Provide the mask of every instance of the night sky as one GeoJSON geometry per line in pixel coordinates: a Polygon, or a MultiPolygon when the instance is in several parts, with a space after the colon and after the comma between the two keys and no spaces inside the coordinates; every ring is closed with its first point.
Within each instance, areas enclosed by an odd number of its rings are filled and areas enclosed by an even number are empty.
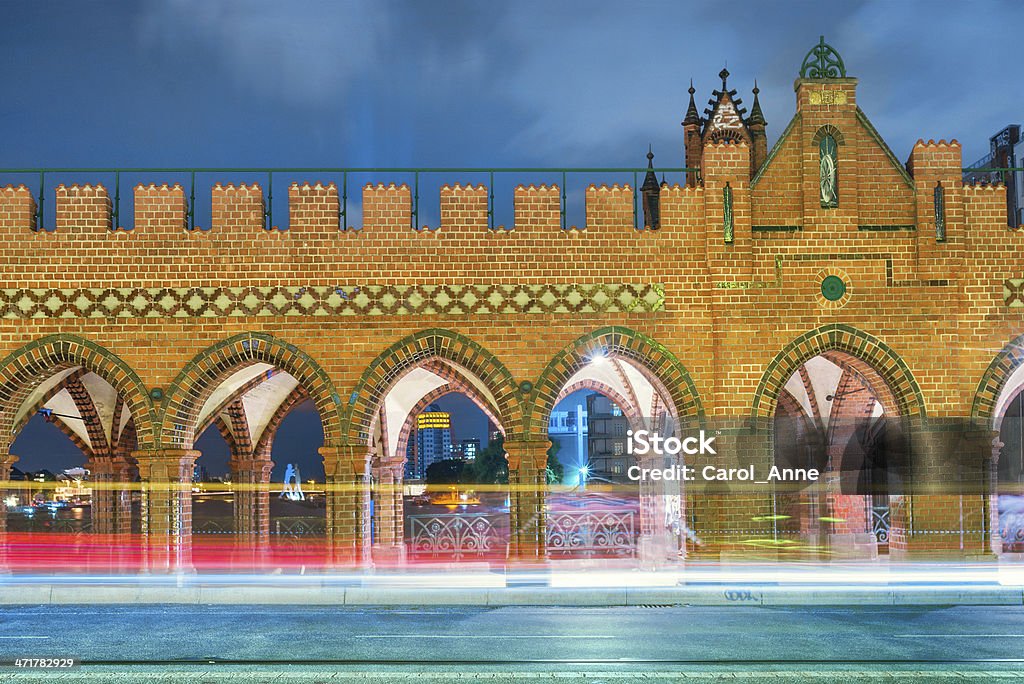
{"type": "MultiPolygon", "coordinates": [[[[858,103],[902,161],[917,138],[958,138],[967,164],[988,152],[988,137],[1010,123],[1021,123],[1024,73],[1016,56],[1024,19],[1024,2],[863,1],[859,2],[602,2],[595,0],[499,3],[470,1],[293,2],[184,0],[118,2],[0,1],[4,72],[0,114],[0,167],[306,166],[637,166],[651,143],[661,165],[682,166],[682,119],[692,76],[702,110],[724,64],[747,106],[756,77],[772,143],[794,112],[793,82],[803,57],[822,33],[844,58],[849,75],[859,78],[858,103]]],[[[32,422],[13,448],[26,468],[48,467],[31,454],[46,454],[52,470],[82,462],[77,450],[53,426],[32,422]]],[[[281,427],[288,454],[274,455],[278,463],[309,458],[319,444],[316,414],[304,409],[281,427]]],[[[481,414],[455,427],[469,437],[484,433],[481,414]]],[[[213,442],[205,459],[226,461],[213,442]]],[[[0,172],[0,183],[32,181],[0,172]]]]}

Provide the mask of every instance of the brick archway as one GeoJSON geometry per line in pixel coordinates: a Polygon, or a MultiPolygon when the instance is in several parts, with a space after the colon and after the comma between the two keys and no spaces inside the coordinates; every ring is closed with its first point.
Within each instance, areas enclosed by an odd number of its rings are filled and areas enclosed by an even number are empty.
{"type": "Polygon", "coordinates": [[[18,409],[36,387],[54,374],[68,368],[79,366],[100,376],[114,388],[127,404],[134,419],[138,443],[151,443],[155,435],[153,409],[147,389],[138,374],[118,356],[101,346],[84,338],[71,334],[58,334],[41,338],[24,346],[7,356],[0,364],[0,444],[5,453],[19,428],[14,423],[18,409]]]}
{"type": "Polygon", "coordinates": [[[576,373],[588,363],[595,354],[622,358],[627,360],[673,402],[672,410],[681,421],[691,417],[703,423],[704,409],[695,385],[688,371],[672,352],[651,338],[625,327],[612,326],[599,329],[579,338],[561,351],[550,361],[542,372],[532,395],[531,412],[528,418],[528,426],[531,431],[546,432],[549,419],[563,388],[576,373]]]}
{"type": "MultiPolygon", "coordinates": [[[[769,363],[754,394],[750,415],[756,419],[767,419],[773,416],[781,393],[787,381],[805,363],[812,358],[832,351],[843,352],[847,358],[843,360],[850,368],[870,379],[877,376],[872,384],[888,390],[893,405],[884,407],[903,417],[926,417],[926,408],[920,388],[908,366],[888,345],[869,334],[847,325],[829,324],[803,334],[792,341],[769,363]]],[[[879,397],[883,404],[887,403],[888,397],[879,397]]]]}
{"type": "Polygon", "coordinates": [[[357,384],[345,417],[345,433],[350,444],[367,443],[374,418],[389,390],[410,370],[434,359],[440,359],[469,377],[479,380],[494,398],[499,419],[509,437],[520,432],[523,421],[523,413],[515,382],[511,374],[499,360],[485,348],[467,337],[451,331],[439,329],[429,329],[404,338],[383,351],[364,372],[357,384]]]}
{"type": "Polygon", "coordinates": [[[999,352],[986,369],[977,387],[971,409],[971,417],[978,423],[980,428],[994,429],[995,422],[1001,417],[996,414],[997,406],[1008,381],[1024,362],[1024,334],[1010,342],[999,352]]]}
{"type": "Polygon", "coordinates": [[[294,346],[266,333],[243,333],[218,343],[199,353],[184,367],[169,387],[161,416],[161,441],[175,448],[190,448],[196,436],[197,423],[202,407],[219,384],[232,373],[253,363],[266,363],[289,373],[304,387],[315,404],[323,426],[325,445],[340,443],[341,438],[340,399],[329,376],[312,357],[294,346]]]}

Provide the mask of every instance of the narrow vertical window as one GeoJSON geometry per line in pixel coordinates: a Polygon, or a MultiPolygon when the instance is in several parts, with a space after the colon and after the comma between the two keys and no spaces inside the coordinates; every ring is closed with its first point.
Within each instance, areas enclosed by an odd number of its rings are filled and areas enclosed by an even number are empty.
{"type": "Polygon", "coordinates": [[[822,208],[834,208],[838,206],[837,164],[838,159],[837,154],[838,150],[835,138],[827,133],[821,140],[819,144],[820,186],[820,199],[822,208]]]}
{"type": "Polygon", "coordinates": [[[945,206],[945,195],[943,187],[939,181],[934,189],[934,213],[936,237],[936,242],[946,242],[945,206]]]}
{"type": "Polygon", "coordinates": [[[733,205],[732,196],[732,191],[730,186],[727,182],[723,190],[723,225],[724,241],[727,245],[733,243],[734,239],[733,205]]]}

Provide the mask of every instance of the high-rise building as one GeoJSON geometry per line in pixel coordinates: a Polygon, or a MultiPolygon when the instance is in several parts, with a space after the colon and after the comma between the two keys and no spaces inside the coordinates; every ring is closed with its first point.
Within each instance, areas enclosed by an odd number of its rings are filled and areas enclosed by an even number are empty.
{"type": "MultiPolygon", "coordinates": [[[[416,429],[415,450],[410,454],[407,450],[407,474],[412,474],[414,479],[423,479],[429,466],[434,462],[451,457],[452,449],[452,441],[451,418],[450,414],[441,410],[437,404],[431,404],[427,409],[416,417],[416,429]]],[[[410,446],[414,443],[410,439],[410,446]]]]}
{"type": "Polygon", "coordinates": [[[618,405],[602,394],[595,393],[587,396],[588,436],[588,450],[590,473],[617,482],[627,482],[626,473],[631,456],[626,453],[626,444],[629,422],[618,405]]]}
{"type": "Polygon", "coordinates": [[[475,438],[461,440],[461,454],[464,459],[469,460],[474,460],[481,447],[480,440],[475,438]]]}

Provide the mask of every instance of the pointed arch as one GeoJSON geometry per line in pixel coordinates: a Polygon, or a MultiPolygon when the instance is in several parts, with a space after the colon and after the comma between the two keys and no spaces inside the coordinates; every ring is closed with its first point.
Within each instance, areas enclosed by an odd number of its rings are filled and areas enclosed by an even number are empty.
{"type": "Polygon", "coordinates": [[[346,411],[345,432],[350,443],[364,443],[369,437],[374,417],[390,389],[410,370],[434,359],[439,359],[451,365],[465,375],[468,380],[480,382],[493,397],[499,420],[510,435],[522,430],[523,413],[515,382],[507,368],[487,349],[465,336],[445,329],[428,329],[401,339],[379,354],[362,375],[351,396],[346,411]]]}
{"type": "Polygon", "coordinates": [[[1004,346],[987,367],[978,384],[972,404],[971,416],[977,423],[983,423],[986,428],[995,429],[1001,417],[1000,407],[1008,405],[1014,396],[1003,397],[1007,389],[1011,389],[1015,394],[1021,388],[1009,388],[1008,384],[1024,365],[1024,335],[1020,335],[1004,346]]]}
{"type": "Polygon", "coordinates": [[[851,370],[865,377],[878,376],[890,394],[892,405],[884,407],[903,417],[916,416],[926,418],[926,407],[920,387],[909,368],[899,355],[882,341],[868,333],[844,324],[828,324],[801,335],[788,344],[766,367],[753,398],[750,415],[755,418],[769,418],[773,416],[781,393],[787,381],[809,359],[832,351],[843,352],[856,361],[845,361],[851,370]]]}
{"type": "Polygon", "coordinates": [[[594,355],[618,356],[632,361],[655,387],[663,388],[667,397],[671,399],[675,415],[682,421],[691,418],[703,424],[704,409],[695,384],[687,369],[671,351],[648,336],[625,327],[611,326],[588,333],[568,345],[551,360],[542,372],[532,395],[528,423],[529,429],[537,432],[546,431],[551,412],[554,408],[562,389],[576,373],[588,364],[594,355]]]}
{"type": "Polygon", "coordinates": [[[340,398],[329,376],[313,358],[296,346],[267,333],[241,333],[201,351],[184,367],[169,387],[160,417],[161,432],[159,440],[176,448],[190,448],[195,439],[199,416],[203,406],[223,380],[237,370],[256,363],[266,363],[293,376],[306,390],[316,406],[323,425],[325,444],[338,444],[342,436],[341,425],[340,398]]]}
{"type": "Polygon", "coordinates": [[[15,423],[19,409],[37,387],[55,374],[69,368],[82,367],[104,379],[124,398],[134,419],[137,438],[140,443],[150,443],[155,437],[154,410],[145,384],[136,372],[120,357],[99,344],[74,334],[62,333],[44,337],[29,343],[9,354],[0,364],[0,439],[6,451],[21,426],[15,423]]]}

